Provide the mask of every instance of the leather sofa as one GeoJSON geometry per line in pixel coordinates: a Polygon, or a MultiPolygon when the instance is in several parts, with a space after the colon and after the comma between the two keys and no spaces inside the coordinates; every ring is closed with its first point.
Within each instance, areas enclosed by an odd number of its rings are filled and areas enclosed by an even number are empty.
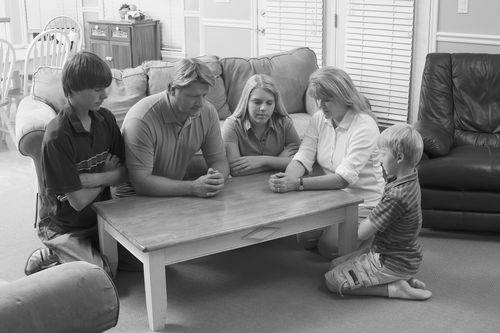
{"type": "Polygon", "coordinates": [[[433,53],[427,55],[423,75],[418,118],[415,125],[423,137],[424,143],[424,156],[420,163],[418,171],[422,192],[423,227],[444,229],[491,231],[500,231],[500,54],[433,53]]]}
{"type": "MultiPolygon", "coordinates": [[[[306,93],[309,75],[318,68],[316,55],[311,49],[303,47],[284,52],[249,58],[231,57],[225,58],[209,55],[198,57],[210,67],[216,77],[216,86],[210,89],[206,99],[216,107],[221,122],[232,113],[238,102],[242,90],[248,78],[254,74],[267,74],[274,78],[281,93],[286,107],[300,136],[304,134],[310,118],[315,111],[315,103],[306,93]]],[[[22,99],[16,115],[16,140],[19,153],[32,157],[35,167],[40,191],[42,191],[40,179],[41,171],[40,159],[42,138],[47,124],[65,104],[66,100],[62,89],[60,68],[40,67],[34,74],[31,94],[22,99]]],[[[173,62],[153,60],[145,62],[139,66],[122,70],[112,69],[113,81],[107,91],[109,96],[102,105],[114,113],[119,125],[123,122],[126,112],[138,101],[146,96],[166,90],[173,71],[173,62]]],[[[194,158],[188,171],[192,175],[204,168],[204,159],[199,155],[194,158]]]]}

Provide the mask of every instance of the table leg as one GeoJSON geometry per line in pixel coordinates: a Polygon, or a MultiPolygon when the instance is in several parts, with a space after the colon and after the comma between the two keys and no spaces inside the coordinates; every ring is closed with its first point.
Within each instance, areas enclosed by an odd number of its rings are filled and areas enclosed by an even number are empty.
{"type": "Polygon", "coordinates": [[[357,247],[357,241],[358,219],[358,204],[347,207],[345,211],[345,218],[344,222],[338,225],[339,231],[339,241],[338,239],[339,247],[339,255],[341,256],[353,252],[357,247]]]}
{"type": "Polygon", "coordinates": [[[163,252],[160,250],[148,254],[147,259],[143,262],[144,268],[145,295],[149,326],[151,330],[155,331],[163,329],[166,323],[167,305],[167,293],[165,267],[165,263],[163,259],[163,252]]]}
{"type": "Polygon", "coordinates": [[[104,227],[105,221],[98,215],[98,228],[99,242],[100,250],[103,255],[107,257],[110,267],[113,276],[116,276],[117,269],[118,263],[118,256],[117,243],[115,239],[106,231],[104,227]]]}

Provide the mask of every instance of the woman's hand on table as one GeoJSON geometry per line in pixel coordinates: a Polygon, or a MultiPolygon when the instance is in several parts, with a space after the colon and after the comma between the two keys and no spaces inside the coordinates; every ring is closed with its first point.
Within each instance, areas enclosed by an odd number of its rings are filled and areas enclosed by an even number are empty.
{"type": "Polygon", "coordinates": [[[282,172],[271,175],[268,181],[268,184],[271,190],[276,193],[285,193],[290,191],[294,191],[298,189],[300,181],[300,178],[296,177],[291,177],[285,173],[282,172]]]}

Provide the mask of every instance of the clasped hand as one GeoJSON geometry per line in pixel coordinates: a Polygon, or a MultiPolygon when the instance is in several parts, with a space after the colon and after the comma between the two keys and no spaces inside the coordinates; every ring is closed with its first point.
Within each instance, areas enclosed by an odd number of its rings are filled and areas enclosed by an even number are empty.
{"type": "Polygon", "coordinates": [[[271,175],[268,181],[268,184],[270,188],[273,192],[281,193],[285,193],[290,191],[294,191],[296,188],[297,178],[293,177],[291,177],[285,173],[282,172],[271,175]]]}
{"type": "Polygon", "coordinates": [[[193,194],[194,196],[206,198],[215,196],[217,194],[223,189],[225,181],[223,174],[216,170],[209,168],[206,175],[204,175],[195,180],[193,184],[193,194]]]}

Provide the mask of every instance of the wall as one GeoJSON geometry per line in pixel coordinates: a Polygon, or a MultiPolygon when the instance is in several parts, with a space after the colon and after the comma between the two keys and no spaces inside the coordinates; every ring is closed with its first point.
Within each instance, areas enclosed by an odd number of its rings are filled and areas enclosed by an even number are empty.
{"type": "Polygon", "coordinates": [[[77,0],[24,0],[26,5],[26,14],[28,33],[37,33],[41,31],[46,23],[52,18],[56,16],[68,16],[74,18],[78,18],[77,5],[78,5],[77,0]]]}
{"type": "MultiPolygon", "coordinates": [[[[2,38],[7,38],[11,43],[15,45],[25,43],[26,35],[21,34],[17,27],[21,26],[23,21],[23,17],[21,15],[21,7],[18,0],[0,0],[0,17],[9,17],[11,22],[3,24],[8,25],[8,29],[5,29],[5,34],[9,34],[9,36],[2,36],[2,38]]],[[[0,23],[0,29],[7,28],[7,26],[3,28],[0,23]]]]}
{"type": "Polygon", "coordinates": [[[254,23],[252,22],[255,0],[200,0],[200,50],[201,54],[214,54],[220,57],[238,56],[247,57],[256,54],[255,42],[256,40],[254,23]]]}
{"type": "Polygon", "coordinates": [[[496,0],[469,0],[468,14],[461,14],[457,13],[457,0],[440,0],[439,5],[438,24],[436,38],[436,50],[439,52],[447,52],[456,53],[460,52],[483,53],[500,53],[500,1],[496,0]]]}
{"type": "Polygon", "coordinates": [[[200,21],[199,0],[185,0],[184,8],[185,8],[184,12],[185,20],[184,26],[186,39],[185,42],[185,56],[194,57],[200,55],[200,47],[201,43],[200,36],[200,21]]]}

